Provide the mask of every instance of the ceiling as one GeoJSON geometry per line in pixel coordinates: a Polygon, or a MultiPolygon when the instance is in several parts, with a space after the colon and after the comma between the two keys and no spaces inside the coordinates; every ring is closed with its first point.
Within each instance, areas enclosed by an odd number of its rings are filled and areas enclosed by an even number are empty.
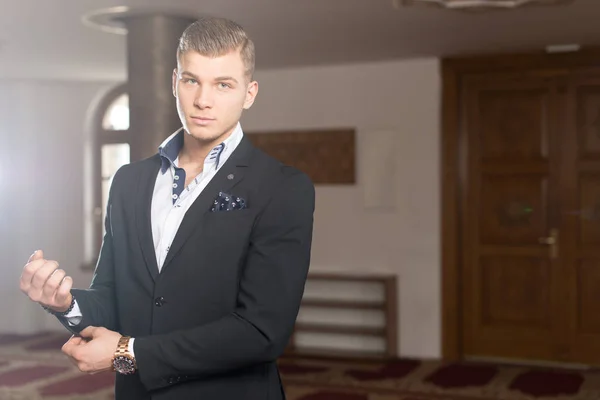
{"type": "MultiPolygon", "coordinates": [[[[243,25],[253,38],[257,47],[257,66],[258,70],[315,65],[363,62],[407,58],[535,50],[542,51],[546,45],[578,43],[584,46],[600,44],[600,0],[575,0],[569,5],[527,8],[481,13],[468,13],[429,7],[394,8],[390,0],[169,0],[169,7],[192,16],[213,15],[230,18],[243,25]]],[[[0,16],[0,79],[125,80],[125,37],[91,28],[82,23],[82,16],[97,9],[119,6],[163,6],[168,0],[0,0],[3,4],[0,16]]]]}

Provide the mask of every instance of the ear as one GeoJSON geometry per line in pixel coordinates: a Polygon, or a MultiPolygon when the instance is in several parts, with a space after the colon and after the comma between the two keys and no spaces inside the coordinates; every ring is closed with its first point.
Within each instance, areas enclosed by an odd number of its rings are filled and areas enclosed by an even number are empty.
{"type": "Polygon", "coordinates": [[[245,109],[249,109],[253,104],[257,95],[258,91],[258,83],[257,81],[253,81],[248,84],[248,85],[246,93],[246,97],[245,99],[243,108],[245,109]]]}
{"type": "Polygon", "coordinates": [[[172,92],[174,97],[176,97],[176,92],[177,74],[177,69],[176,67],[173,71],[172,82],[172,92]]]}

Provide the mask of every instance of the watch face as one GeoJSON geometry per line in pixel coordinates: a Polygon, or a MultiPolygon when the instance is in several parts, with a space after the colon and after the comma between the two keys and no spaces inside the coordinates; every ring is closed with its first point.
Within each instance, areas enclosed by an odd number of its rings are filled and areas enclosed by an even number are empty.
{"type": "Polygon", "coordinates": [[[133,360],[127,357],[123,356],[119,356],[114,359],[113,363],[114,369],[118,372],[122,374],[132,374],[135,370],[135,366],[133,360]]]}

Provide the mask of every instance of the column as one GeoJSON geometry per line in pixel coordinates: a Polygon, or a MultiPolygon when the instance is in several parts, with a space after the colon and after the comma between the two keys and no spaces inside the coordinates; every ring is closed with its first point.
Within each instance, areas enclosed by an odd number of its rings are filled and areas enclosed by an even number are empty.
{"type": "Polygon", "coordinates": [[[136,161],[156,154],[159,144],[169,135],[181,126],[172,92],[172,73],[176,65],[176,52],[179,38],[185,29],[194,20],[181,17],[158,14],[124,16],[122,20],[127,28],[127,63],[130,121],[130,129],[133,135],[131,147],[131,161],[136,161]]]}

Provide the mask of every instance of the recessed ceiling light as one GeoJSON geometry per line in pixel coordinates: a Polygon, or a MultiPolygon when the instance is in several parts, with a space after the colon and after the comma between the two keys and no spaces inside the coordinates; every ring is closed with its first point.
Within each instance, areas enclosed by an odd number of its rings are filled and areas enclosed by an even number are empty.
{"type": "Polygon", "coordinates": [[[548,45],[545,49],[547,53],[556,53],[575,52],[580,50],[582,47],[578,44],[556,44],[554,45],[548,45]]]}
{"type": "Polygon", "coordinates": [[[570,3],[575,0],[392,0],[394,7],[398,9],[402,7],[418,5],[434,6],[457,10],[479,10],[502,9],[512,9],[523,6],[546,5],[554,5],[570,3]]]}
{"type": "Polygon", "coordinates": [[[121,6],[106,8],[93,11],[82,16],[82,21],[84,25],[100,30],[104,32],[123,35],[127,35],[127,29],[126,25],[123,21],[124,18],[145,15],[165,15],[186,18],[191,20],[202,15],[191,15],[189,11],[184,10],[179,7],[174,7],[171,5],[159,5],[155,6],[141,6],[137,7],[121,6]]]}

